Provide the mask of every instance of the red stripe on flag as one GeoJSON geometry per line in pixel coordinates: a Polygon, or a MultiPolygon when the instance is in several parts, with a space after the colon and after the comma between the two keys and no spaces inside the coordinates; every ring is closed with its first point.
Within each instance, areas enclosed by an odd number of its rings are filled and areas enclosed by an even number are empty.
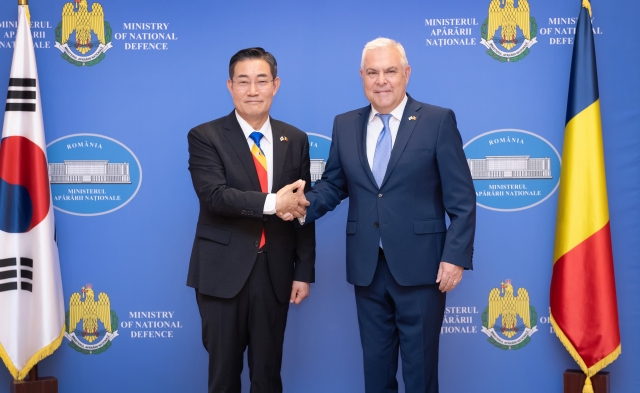
{"type": "Polygon", "coordinates": [[[605,226],[558,259],[553,268],[550,296],[551,312],[556,322],[589,368],[613,352],[620,344],[619,328],[610,229],[610,225],[608,221],[605,226]]]}

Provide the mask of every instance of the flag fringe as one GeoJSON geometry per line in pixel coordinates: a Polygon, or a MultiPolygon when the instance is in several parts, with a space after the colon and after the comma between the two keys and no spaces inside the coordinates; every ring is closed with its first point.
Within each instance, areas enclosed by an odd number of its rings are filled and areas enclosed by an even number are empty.
{"type": "Polygon", "coordinates": [[[600,371],[617,359],[617,358],[621,353],[621,345],[619,344],[616,349],[593,365],[592,367],[587,367],[584,361],[568,338],[566,336],[553,317],[550,312],[550,321],[557,336],[566,349],[576,362],[586,376],[585,384],[583,389],[583,393],[594,393],[590,378],[597,374],[600,371]]]}
{"type": "Polygon", "coordinates": [[[27,377],[30,370],[39,362],[53,353],[61,344],[66,328],[64,323],[60,335],[49,344],[41,349],[32,356],[26,364],[24,368],[20,370],[16,368],[1,343],[0,345],[0,357],[15,380],[22,380],[27,377]]]}

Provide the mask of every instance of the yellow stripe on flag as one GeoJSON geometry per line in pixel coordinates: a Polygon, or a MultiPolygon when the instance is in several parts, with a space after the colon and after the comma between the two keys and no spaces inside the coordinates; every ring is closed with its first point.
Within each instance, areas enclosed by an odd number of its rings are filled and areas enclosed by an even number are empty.
{"type": "Polygon", "coordinates": [[[566,124],[563,152],[563,161],[561,176],[556,227],[556,239],[554,253],[554,263],[563,255],[575,247],[604,226],[609,220],[606,180],[604,169],[604,158],[600,109],[600,103],[598,99],[566,124]]]}

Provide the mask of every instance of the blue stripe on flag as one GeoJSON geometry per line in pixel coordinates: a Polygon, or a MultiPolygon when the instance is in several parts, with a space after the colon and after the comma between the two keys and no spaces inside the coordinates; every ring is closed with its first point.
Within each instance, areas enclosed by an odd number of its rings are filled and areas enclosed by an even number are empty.
{"type": "Polygon", "coordinates": [[[570,78],[569,94],[568,101],[566,119],[567,124],[574,117],[596,101],[599,97],[593,32],[589,12],[586,8],[582,7],[580,13],[576,29],[574,44],[570,78]]]}

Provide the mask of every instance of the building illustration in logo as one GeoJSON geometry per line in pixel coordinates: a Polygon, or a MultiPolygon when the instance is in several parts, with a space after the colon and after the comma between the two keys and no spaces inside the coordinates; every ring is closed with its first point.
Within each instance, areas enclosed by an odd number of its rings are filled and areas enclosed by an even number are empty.
{"type": "Polygon", "coordinates": [[[107,160],[64,160],[64,163],[49,163],[49,174],[50,182],[56,184],[90,183],[91,184],[131,184],[129,163],[111,163],[107,160]]]}
{"type": "Polygon", "coordinates": [[[524,156],[488,156],[484,159],[467,159],[467,161],[473,180],[512,179],[551,179],[551,161],[549,157],[541,158],[531,158],[525,154],[524,156]]]}
{"type": "Polygon", "coordinates": [[[514,212],[538,206],[550,197],[558,188],[561,166],[561,158],[556,148],[548,141],[539,135],[525,130],[509,129],[500,129],[481,134],[473,138],[463,146],[474,185],[477,205],[486,209],[505,212],[514,212]]]}
{"type": "Polygon", "coordinates": [[[514,295],[514,288],[510,279],[508,279],[501,283],[501,288],[494,288],[490,291],[488,299],[488,305],[485,309],[482,315],[482,332],[489,336],[488,341],[497,347],[506,350],[515,350],[523,347],[531,341],[530,336],[534,334],[537,330],[537,314],[534,307],[530,305],[528,291],[524,288],[519,288],[516,295],[514,295]]]}
{"type": "Polygon", "coordinates": [[[536,37],[537,33],[537,24],[534,17],[530,16],[530,8],[527,0],[518,0],[518,7],[515,6],[515,0],[491,0],[488,12],[488,17],[484,22],[481,28],[481,44],[487,48],[487,54],[502,62],[515,62],[521,60],[529,54],[531,48],[537,41],[536,37]],[[518,30],[522,34],[518,36],[518,30]]]}
{"type": "Polygon", "coordinates": [[[108,295],[103,292],[99,293],[97,302],[91,284],[87,284],[86,286],[82,287],[81,292],[77,292],[72,295],[69,302],[69,310],[66,315],[66,325],[68,330],[65,333],[65,337],[70,340],[69,345],[76,350],[85,354],[98,354],[107,350],[111,345],[111,341],[118,336],[118,319],[116,313],[110,307],[110,301],[108,295]]]}
{"type": "Polygon", "coordinates": [[[56,46],[62,53],[62,57],[72,64],[79,66],[92,66],[99,63],[104,59],[106,51],[111,48],[112,31],[110,25],[104,18],[104,11],[102,5],[98,3],[93,3],[90,12],[87,0],[75,0],[75,3],[66,3],[62,10],[62,20],[55,29],[56,41],[56,46]],[[75,31],[75,41],[70,41],[75,31]]]}
{"type": "Polygon", "coordinates": [[[47,145],[47,154],[49,161],[47,177],[51,185],[51,197],[55,209],[69,214],[85,216],[93,216],[112,213],[126,205],[134,198],[140,188],[142,180],[142,169],[139,161],[133,152],[125,145],[114,139],[99,134],[72,134],[57,139],[47,145]]]}
{"type": "Polygon", "coordinates": [[[310,168],[311,180],[312,184],[320,180],[325,170],[331,144],[331,138],[321,134],[311,133],[307,133],[309,144],[310,168]]]}
{"type": "Polygon", "coordinates": [[[314,182],[320,180],[325,170],[326,163],[324,159],[310,159],[310,167],[311,181],[314,182]]]}

